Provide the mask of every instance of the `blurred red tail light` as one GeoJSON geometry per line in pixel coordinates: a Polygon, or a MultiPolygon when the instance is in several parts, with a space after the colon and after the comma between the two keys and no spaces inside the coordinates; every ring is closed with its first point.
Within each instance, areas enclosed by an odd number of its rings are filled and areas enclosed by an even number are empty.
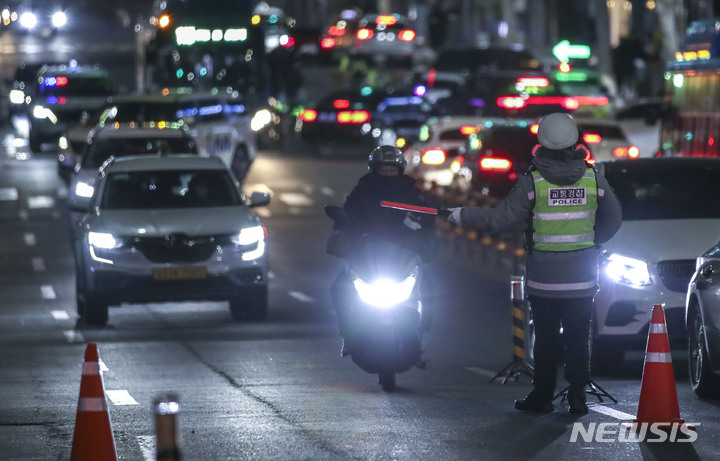
{"type": "Polygon", "coordinates": [[[480,170],[485,171],[493,171],[506,172],[510,170],[512,166],[512,161],[508,159],[504,158],[496,157],[484,157],[479,160],[479,164],[480,170]]]}
{"type": "Polygon", "coordinates": [[[374,33],[371,29],[366,28],[362,28],[358,30],[356,35],[358,40],[365,40],[369,39],[373,37],[374,33]]]}
{"type": "Polygon", "coordinates": [[[334,47],[335,45],[335,39],[330,37],[326,37],[321,39],[320,43],[320,47],[324,49],[330,49],[334,47]]]}
{"type": "Polygon", "coordinates": [[[639,157],[639,149],[635,146],[628,147],[618,147],[613,150],[613,156],[617,158],[627,158],[634,159],[639,157]]]}
{"type": "Polygon", "coordinates": [[[415,31],[407,29],[402,31],[398,34],[399,39],[403,41],[409,42],[413,40],[414,39],[416,35],[415,31]]]}
{"type": "Polygon", "coordinates": [[[584,134],[583,135],[583,141],[587,144],[597,144],[601,142],[602,140],[602,136],[597,133],[586,133],[584,134]]]}
{"type": "Polygon", "coordinates": [[[337,109],[345,109],[349,107],[351,102],[347,99],[337,99],[333,101],[333,107],[337,109]]]}
{"type": "Polygon", "coordinates": [[[369,112],[362,110],[358,110],[356,111],[342,111],[338,112],[337,117],[338,123],[343,124],[358,124],[367,122],[370,118],[369,112]]]}
{"type": "Polygon", "coordinates": [[[517,96],[504,96],[506,97],[501,97],[497,99],[497,105],[502,108],[509,109],[520,109],[526,106],[527,103],[526,100],[521,97],[517,96]]]}
{"type": "Polygon", "coordinates": [[[318,115],[317,111],[313,109],[306,109],[301,112],[299,116],[302,121],[307,122],[312,122],[316,120],[318,115]]]}

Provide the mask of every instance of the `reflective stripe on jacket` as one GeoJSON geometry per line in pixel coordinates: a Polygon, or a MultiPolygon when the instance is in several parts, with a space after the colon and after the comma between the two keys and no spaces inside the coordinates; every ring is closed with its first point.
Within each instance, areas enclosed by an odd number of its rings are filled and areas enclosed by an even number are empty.
{"type": "Polygon", "coordinates": [[[598,193],[594,170],[588,167],[584,174],[575,184],[562,186],[552,184],[548,181],[536,170],[532,172],[535,192],[535,203],[533,209],[533,249],[544,251],[571,251],[589,248],[595,246],[594,235],[595,215],[598,204],[598,193]]]}

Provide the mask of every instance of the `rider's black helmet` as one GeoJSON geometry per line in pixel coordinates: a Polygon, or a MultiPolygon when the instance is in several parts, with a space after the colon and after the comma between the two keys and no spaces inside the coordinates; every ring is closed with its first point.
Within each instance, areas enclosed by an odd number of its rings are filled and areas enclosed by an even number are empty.
{"type": "Polygon", "coordinates": [[[378,168],[383,165],[393,165],[398,167],[401,175],[403,173],[407,163],[405,158],[401,150],[393,146],[388,145],[384,145],[376,148],[372,151],[369,157],[368,164],[370,170],[375,173],[378,168]]]}

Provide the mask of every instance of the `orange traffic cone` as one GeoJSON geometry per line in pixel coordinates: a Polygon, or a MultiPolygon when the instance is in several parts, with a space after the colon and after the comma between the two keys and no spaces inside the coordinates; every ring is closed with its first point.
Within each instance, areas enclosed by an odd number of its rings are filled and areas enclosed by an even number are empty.
{"type": "Polygon", "coordinates": [[[662,305],[655,303],[652,312],[648,336],[637,417],[633,422],[637,425],[644,423],[650,424],[657,423],[670,427],[684,424],[684,420],[680,418],[679,408],[673,370],[665,317],[662,305]]]}
{"type": "Polygon", "coordinates": [[[71,454],[71,461],[103,461],[110,460],[117,461],[117,455],[111,427],[106,397],[99,362],[97,345],[92,343],[87,345],[82,371],[82,376],[71,454]]]}

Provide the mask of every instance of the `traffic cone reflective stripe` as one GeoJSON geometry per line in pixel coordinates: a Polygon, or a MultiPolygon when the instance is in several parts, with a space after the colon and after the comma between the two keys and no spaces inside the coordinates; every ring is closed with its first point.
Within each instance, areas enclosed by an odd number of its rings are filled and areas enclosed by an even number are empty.
{"type": "Polygon", "coordinates": [[[656,304],[653,308],[648,336],[637,417],[633,422],[637,424],[644,423],[652,424],[657,423],[669,426],[676,424],[684,424],[684,420],[680,417],[678,401],[664,311],[662,305],[656,304]]]}
{"type": "Polygon", "coordinates": [[[82,369],[82,375],[71,454],[71,461],[117,461],[117,455],[111,427],[106,397],[100,368],[97,348],[97,344],[88,344],[82,369]]]}

